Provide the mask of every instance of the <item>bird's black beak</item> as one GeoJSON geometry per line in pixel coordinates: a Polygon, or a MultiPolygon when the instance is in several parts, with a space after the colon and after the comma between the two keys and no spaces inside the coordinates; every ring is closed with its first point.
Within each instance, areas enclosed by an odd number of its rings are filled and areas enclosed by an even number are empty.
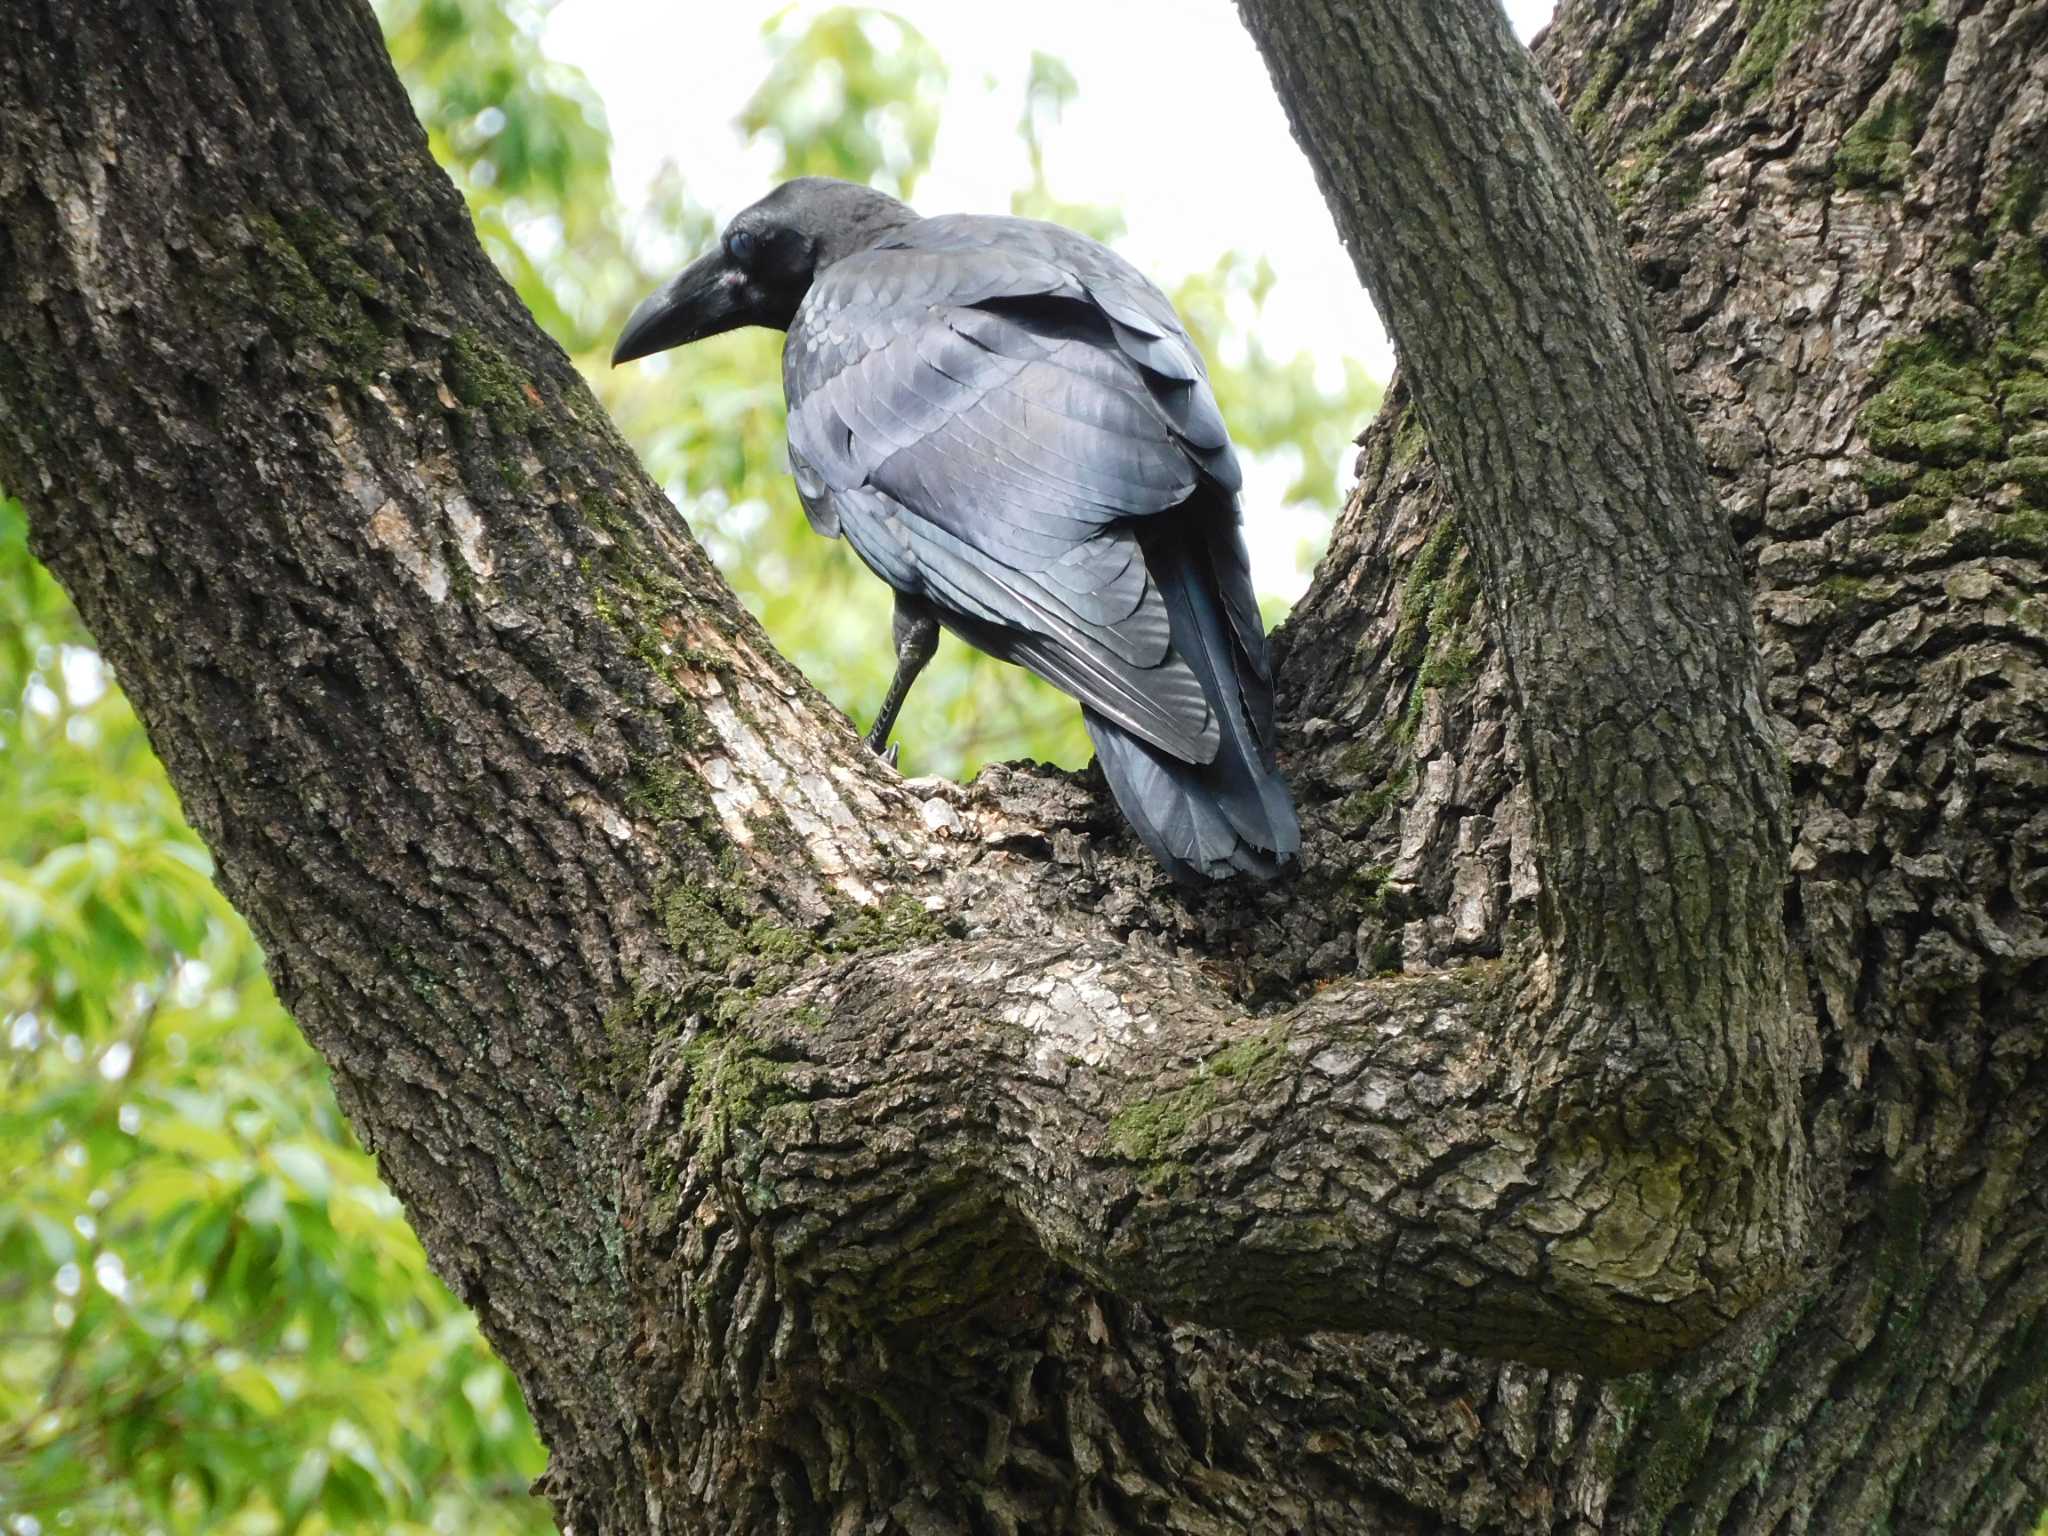
{"type": "Polygon", "coordinates": [[[677,277],[639,304],[628,320],[615,345],[611,360],[613,366],[738,328],[751,322],[747,274],[728,259],[723,249],[714,249],[685,268],[677,277]]]}

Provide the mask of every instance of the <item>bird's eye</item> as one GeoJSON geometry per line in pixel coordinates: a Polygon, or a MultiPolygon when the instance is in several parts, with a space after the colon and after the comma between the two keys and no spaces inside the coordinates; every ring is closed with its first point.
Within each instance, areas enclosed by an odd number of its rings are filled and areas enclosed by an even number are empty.
{"type": "Polygon", "coordinates": [[[756,253],[757,241],[753,233],[745,229],[729,233],[726,242],[727,252],[734,262],[743,267],[750,266],[756,253]]]}

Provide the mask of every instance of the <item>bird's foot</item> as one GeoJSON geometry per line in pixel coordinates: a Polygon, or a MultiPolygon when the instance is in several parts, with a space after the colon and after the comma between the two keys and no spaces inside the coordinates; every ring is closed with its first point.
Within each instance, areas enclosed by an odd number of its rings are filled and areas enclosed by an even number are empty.
{"type": "Polygon", "coordinates": [[[865,746],[892,768],[898,767],[900,748],[898,743],[885,743],[877,738],[871,731],[864,739],[865,746]]]}

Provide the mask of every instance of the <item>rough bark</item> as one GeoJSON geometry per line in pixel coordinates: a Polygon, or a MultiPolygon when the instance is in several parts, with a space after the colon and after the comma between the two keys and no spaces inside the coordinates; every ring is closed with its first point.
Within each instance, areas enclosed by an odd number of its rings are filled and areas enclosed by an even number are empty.
{"type": "Polygon", "coordinates": [[[1484,0],[1246,8],[1414,381],[1367,440],[1361,489],[1283,646],[1289,768],[1310,814],[1309,874],[1285,890],[1179,896],[1159,883],[1089,779],[995,770],[969,788],[896,780],[765,642],[477,248],[357,5],[20,5],[0,25],[0,472],[118,670],[297,1014],[436,1260],[521,1377],[553,1453],[546,1489],[575,1531],[2021,1529],[2040,1502],[2042,1314],[2043,651],[2039,183],[2044,5],[1904,11],[1867,0],[1571,7],[1545,58],[1622,198],[1651,321],[1569,140],[1484,0]]]}
{"type": "MultiPolygon", "coordinates": [[[[1746,571],[1792,783],[1795,885],[1787,919],[1820,1052],[1803,1074],[1803,1107],[1826,1224],[1802,1282],[1685,1363],[1611,1384],[1550,1421],[1529,1413],[1569,1379],[1461,1363],[1457,1380],[1486,1427],[1449,1459],[1469,1481],[1427,1506],[1454,1528],[1517,1531],[2030,1531],[2044,1506],[2043,1046],[2048,917],[2043,692],[2047,336],[2040,211],[2048,10],[2029,4],[1640,3],[1566,4],[1537,58],[1607,179],[1746,571]]],[[[1358,935],[1361,949],[1415,969],[1493,953],[1533,895],[1521,850],[1529,815],[1507,670],[1468,550],[1467,512],[1404,385],[1362,443],[1360,488],[1286,640],[1287,706],[1312,732],[1348,862],[1384,871],[1382,909],[1358,935]]],[[[1302,49],[1299,68],[1330,67],[1341,51],[1302,49]]],[[[1280,76],[1296,113],[1315,99],[1280,76]]]]}

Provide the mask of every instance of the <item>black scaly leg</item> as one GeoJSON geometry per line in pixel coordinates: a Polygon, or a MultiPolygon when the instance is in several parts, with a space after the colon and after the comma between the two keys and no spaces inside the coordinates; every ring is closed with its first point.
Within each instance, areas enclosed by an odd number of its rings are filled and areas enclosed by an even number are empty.
{"type": "Polygon", "coordinates": [[[897,760],[897,749],[887,744],[901,708],[914,681],[934,655],[938,645],[939,625],[923,602],[899,593],[895,599],[892,626],[897,665],[889,690],[865,741],[870,751],[883,755],[893,767],[897,760]]]}

